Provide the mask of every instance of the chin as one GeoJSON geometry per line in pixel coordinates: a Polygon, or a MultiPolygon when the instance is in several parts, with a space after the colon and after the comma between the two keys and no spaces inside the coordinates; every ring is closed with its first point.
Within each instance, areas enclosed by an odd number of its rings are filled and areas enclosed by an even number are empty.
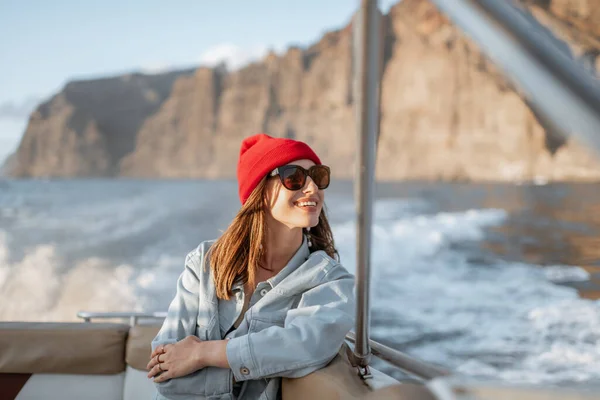
{"type": "Polygon", "coordinates": [[[308,222],[305,226],[307,228],[311,228],[317,226],[319,222],[319,219],[317,218],[314,220],[312,220],[308,222]]]}
{"type": "Polygon", "coordinates": [[[301,228],[303,229],[308,228],[312,228],[318,225],[318,219],[314,220],[302,221],[297,221],[296,226],[301,228]]]}

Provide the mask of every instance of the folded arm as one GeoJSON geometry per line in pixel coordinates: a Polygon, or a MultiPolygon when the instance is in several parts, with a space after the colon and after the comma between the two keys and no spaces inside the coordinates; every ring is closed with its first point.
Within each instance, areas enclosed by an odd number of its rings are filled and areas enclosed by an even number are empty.
{"type": "MultiPolygon", "coordinates": [[[[200,293],[201,287],[200,283],[202,268],[198,261],[202,259],[202,255],[191,253],[186,257],[185,268],[178,280],[176,294],[170,305],[166,318],[159,332],[152,342],[152,350],[154,355],[158,346],[179,342],[189,336],[197,336],[198,321],[204,321],[207,325],[210,321],[210,313],[207,307],[202,307],[201,300],[211,302],[209,298],[203,299],[208,294],[200,293]]],[[[199,351],[194,353],[190,352],[190,357],[198,359],[197,370],[187,375],[155,383],[155,387],[160,395],[170,399],[187,399],[191,395],[197,395],[204,396],[227,391],[228,387],[215,387],[214,382],[230,380],[231,373],[229,369],[217,368],[203,368],[202,361],[195,353],[204,352],[202,346],[211,344],[211,341],[198,341],[195,345],[199,351]],[[207,384],[207,376],[211,377],[211,383],[207,384]],[[216,375],[224,377],[216,380],[216,375]]],[[[213,349],[209,354],[213,354],[219,349],[213,349]]]]}
{"type": "Polygon", "coordinates": [[[342,269],[334,269],[326,275],[321,284],[302,294],[298,307],[287,312],[284,327],[272,326],[258,332],[252,332],[247,335],[232,339],[226,345],[226,356],[231,369],[237,381],[274,377],[301,377],[321,368],[334,358],[342,344],[347,333],[354,325],[354,277],[342,269]]]}

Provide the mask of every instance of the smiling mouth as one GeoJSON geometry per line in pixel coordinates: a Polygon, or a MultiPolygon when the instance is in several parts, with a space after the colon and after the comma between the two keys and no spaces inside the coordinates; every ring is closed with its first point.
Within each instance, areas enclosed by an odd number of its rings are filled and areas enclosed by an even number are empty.
{"type": "Polygon", "coordinates": [[[303,201],[301,202],[296,202],[295,205],[299,207],[316,207],[317,203],[314,201],[303,201]]]}
{"type": "Polygon", "coordinates": [[[318,210],[317,205],[318,203],[314,201],[302,201],[300,202],[296,202],[295,205],[297,207],[303,211],[308,212],[314,213],[318,210]]]}

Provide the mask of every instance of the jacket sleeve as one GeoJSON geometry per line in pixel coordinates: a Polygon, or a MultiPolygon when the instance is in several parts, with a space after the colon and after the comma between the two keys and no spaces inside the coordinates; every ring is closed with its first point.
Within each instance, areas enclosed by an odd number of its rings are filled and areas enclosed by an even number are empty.
{"type": "Polygon", "coordinates": [[[319,284],[302,294],[298,307],[287,312],[284,326],[271,326],[259,332],[252,332],[246,335],[229,340],[226,351],[229,364],[237,381],[274,377],[299,377],[304,376],[325,366],[334,358],[344,341],[346,335],[353,326],[355,306],[354,293],[354,277],[341,267],[329,269],[319,284]]]}
{"type": "MultiPolygon", "coordinates": [[[[205,298],[206,294],[200,293],[203,255],[201,251],[197,250],[192,252],[186,257],[185,268],[178,280],[176,294],[169,307],[167,316],[159,332],[152,342],[152,350],[161,344],[171,344],[183,339],[189,335],[196,335],[198,319],[202,320],[203,314],[208,314],[207,307],[201,307],[200,301],[205,298]]],[[[192,396],[207,396],[206,383],[207,376],[216,374],[225,376],[221,379],[226,382],[231,373],[228,369],[212,368],[205,368],[188,375],[155,384],[158,394],[158,398],[177,399],[188,399],[192,396]]]]}
{"type": "Polygon", "coordinates": [[[167,315],[159,332],[152,342],[153,351],[159,344],[164,344],[173,343],[185,338],[186,336],[195,334],[197,325],[196,321],[199,311],[200,267],[191,252],[186,258],[184,270],[178,279],[177,283],[176,294],[169,307],[167,315]]]}

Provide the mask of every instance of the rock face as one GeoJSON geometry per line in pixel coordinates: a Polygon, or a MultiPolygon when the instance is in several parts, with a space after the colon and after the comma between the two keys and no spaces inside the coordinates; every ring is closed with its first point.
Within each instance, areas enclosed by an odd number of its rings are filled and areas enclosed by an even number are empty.
{"type": "MultiPolygon", "coordinates": [[[[150,76],[137,75],[94,81],[72,83],[33,114],[10,173],[14,176],[59,176],[234,177],[240,142],[243,137],[259,132],[307,141],[333,169],[337,177],[352,177],[356,146],[351,77],[351,30],[349,26],[327,34],[308,49],[292,48],[282,55],[269,54],[265,59],[232,73],[220,68],[198,68],[195,72],[150,76]]],[[[600,178],[600,163],[574,142],[555,137],[549,126],[541,122],[477,49],[426,0],[404,0],[391,9],[386,19],[385,64],[382,85],[382,116],[377,165],[377,176],[382,179],[525,180],[541,177],[551,180],[583,180],[600,178]]],[[[600,45],[600,0],[524,0],[532,14],[567,43],[574,57],[581,58],[591,70],[597,68],[600,45]]]]}
{"type": "MultiPolygon", "coordinates": [[[[391,58],[386,68],[383,83],[383,108],[382,133],[378,164],[379,176],[389,179],[406,178],[476,180],[526,180],[541,177],[553,180],[596,179],[600,176],[600,164],[575,143],[557,142],[555,137],[549,136],[519,96],[509,88],[490,62],[485,59],[475,46],[434,9],[428,1],[403,1],[390,12],[395,41],[391,58]]],[[[544,22],[554,31],[561,20],[553,14],[550,8],[552,1],[528,2],[532,13],[545,17],[544,22]]]]}
{"type": "Polygon", "coordinates": [[[56,176],[61,177],[86,176],[111,176],[119,174],[119,161],[135,149],[137,134],[143,122],[157,111],[169,94],[174,81],[181,76],[193,71],[183,71],[159,75],[147,76],[136,74],[90,81],[79,81],[68,83],[62,91],[40,106],[32,113],[25,133],[13,160],[10,175],[20,177],[56,176]]]}

